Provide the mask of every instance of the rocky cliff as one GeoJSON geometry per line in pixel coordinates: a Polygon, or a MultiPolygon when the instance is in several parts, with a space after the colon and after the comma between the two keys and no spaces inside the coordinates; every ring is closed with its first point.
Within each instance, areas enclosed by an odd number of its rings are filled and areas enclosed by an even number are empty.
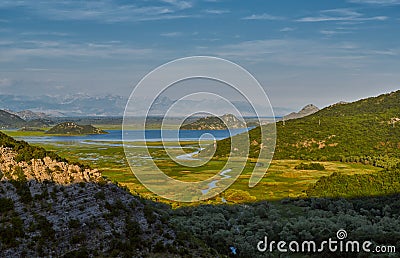
{"type": "Polygon", "coordinates": [[[33,159],[27,162],[25,161],[16,162],[15,158],[18,154],[10,148],[0,147],[0,171],[3,173],[0,179],[11,180],[18,180],[22,178],[25,180],[35,180],[39,182],[48,181],[52,181],[59,184],[67,184],[94,181],[98,181],[101,177],[101,173],[96,169],[83,168],[77,165],[66,163],[68,162],[61,162],[53,160],[49,157],[45,157],[42,159],[33,159]]]}

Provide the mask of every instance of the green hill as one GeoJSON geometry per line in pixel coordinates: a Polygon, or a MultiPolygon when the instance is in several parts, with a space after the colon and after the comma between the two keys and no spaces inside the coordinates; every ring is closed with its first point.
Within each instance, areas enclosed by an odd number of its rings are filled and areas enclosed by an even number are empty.
{"type": "Polygon", "coordinates": [[[22,161],[29,162],[33,159],[42,159],[47,156],[54,160],[66,162],[67,160],[50,151],[48,151],[41,147],[33,146],[24,141],[19,141],[1,132],[0,133],[0,147],[9,148],[16,152],[15,161],[19,162],[22,161]]]}
{"type": "Polygon", "coordinates": [[[77,135],[98,134],[107,134],[107,132],[92,126],[93,125],[79,125],[73,122],[66,122],[58,124],[46,132],[46,134],[77,135]]]}
{"type": "Polygon", "coordinates": [[[25,125],[26,121],[19,117],[20,116],[15,115],[3,110],[0,110],[0,128],[17,128],[21,127],[25,125]]]}
{"type": "MultiPolygon", "coordinates": [[[[332,105],[306,117],[277,123],[277,140],[274,159],[332,160],[364,159],[371,160],[375,157],[385,156],[400,158],[400,91],[375,97],[364,99],[353,103],[332,105]]],[[[230,146],[230,138],[217,142],[217,149],[214,156],[223,157],[229,156],[230,146]]],[[[258,127],[249,132],[251,142],[260,143],[260,131],[258,127]]],[[[255,158],[260,150],[260,145],[252,144],[249,156],[255,158]]]]}
{"type": "Polygon", "coordinates": [[[0,110],[0,129],[17,128],[28,127],[32,127],[37,128],[49,126],[50,123],[51,125],[51,121],[47,119],[34,119],[27,121],[23,119],[19,116],[16,114],[11,113],[3,110],[0,110]]]}
{"type": "Polygon", "coordinates": [[[229,128],[233,129],[234,128],[243,128],[247,127],[245,122],[242,121],[238,119],[238,118],[231,114],[226,114],[220,117],[221,118],[214,116],[210,116],[202,118],[200,118],[197,120],[193,122],[188,124],[185,124],[179,129],[184,130],[225,130],[229,128]]]}

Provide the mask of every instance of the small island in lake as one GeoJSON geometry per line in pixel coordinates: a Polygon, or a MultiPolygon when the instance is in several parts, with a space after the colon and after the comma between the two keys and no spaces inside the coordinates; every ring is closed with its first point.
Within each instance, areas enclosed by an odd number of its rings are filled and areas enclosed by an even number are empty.
{"type": "Polygon", "coordinates": [[[105,131],[95,127],[91,125],[79,125],[73,122],[64,122],[59,124],[58,124],[52,128],[47,131],[46,134],[68,135],[80,135],[99,134],[107,134],[109,133],[105,131]]]}
{"type": "Polygon", "coordinates": [[[232,129],[242,128],[246,128],[247,127],[246,123],[240,120],[235,116],[232,114],[226,114],[220,117],[212,116],[203,117],[191,123],[182,125],[180,129],[183,130],[225,130],[229,128],[232,129]]]}

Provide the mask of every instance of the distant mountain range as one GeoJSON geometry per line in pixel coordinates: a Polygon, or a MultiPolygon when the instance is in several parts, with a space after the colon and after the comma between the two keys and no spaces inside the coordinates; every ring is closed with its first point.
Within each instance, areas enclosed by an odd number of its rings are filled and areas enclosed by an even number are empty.
{"type": "Polygon", "coordinates": [[[21,114],[17,112],[28,110],[35,112],[37,117],[44,115],[52,117],[79,116],[122,116],[126,103],[127,98],[120,96],[113,96],[109,95],[105,96],[91,96],[84,94],[75,94],[77,95],[59,96],[27,96],[5,95],[0,95],[0,109],[8,110],[16,112],[22,117],[27,116],[27,120],[31,119],[32,113],[21,114]]]}
{"type": "MultiPolygon", "coordinates": [[[[26,120],[36,119],[50,117],[67,117],[90,116],[123,116],[128,97],[112,95],[98,96],[92,96],[85,94],[74,94],[76,95],[58,96],[27,96],[5,95],[0,95],[0,109],[8,111],[17,115],[26,120]]],[[[232,113],[232,108],[223,108],[221,101],[215,100],[180,100],[176,105],[176,112],[171,115],[176,116],[186,115],[188,110],[201,111],[206,107],[217,111],[219,116],[228,113],[232,113]]],[[[176,101],[164,96],[155,100],[151,108],[151,115],[163,115],[176,101]]],[[[240,101],[232,101],[232,103],[239,111],[244,116],[254,116],[254,112],[252,106],[248,103],[240,101]]],[[[129,115],[136,116],[144,116],[147,112],[148,106],[141,106],[139,102],[135,107],[135,111],[129,115]]],[[[274,108],[275,116],[283,116],[293,110],[286,108],[274,108]]],[[[259,114],[263,116],[272,114],[259,114]]]]}

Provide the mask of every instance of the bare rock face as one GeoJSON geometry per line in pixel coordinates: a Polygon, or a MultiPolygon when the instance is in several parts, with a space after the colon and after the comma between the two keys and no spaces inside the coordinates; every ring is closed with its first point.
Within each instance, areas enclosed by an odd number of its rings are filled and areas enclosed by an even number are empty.
{"type": "Polygon", "coordinates": [[[16,113],[14,113],[23,119],[27,121],[37,119],[45,119],[49,117],[44,113],[42,112],[34,112],[30,110],[22,110],[24,111],[20,111],[16,113]]]}
{"type": "Polygon", "coordinates": [[[301,118],[315,113],[319,111],[320,109],[314,105],[312,104],[310,104],[306,106],[298,112],[293,112],[288,115],[284,116],[283,120],[288,120],[301,118]]]}
{"type": "Polygon", "coordinates": [[[0,147],[0,170],[2,173],[0,180],[5,179],[14,179],[16,180],[23,177],[27,180],[35,180],[39,182],[48,181],[52,181],[58,184],[70,184],[72,183],[96,181],[101,178],[101,173],[96,169],[81,168],[80,166],[64,162],[60,162],[53,160],[49,157],[46,157],[42,159],[33,159],[29,162],[22,161],[17,163],[15,160],[17,153],[9,148],[0,147]]]}

